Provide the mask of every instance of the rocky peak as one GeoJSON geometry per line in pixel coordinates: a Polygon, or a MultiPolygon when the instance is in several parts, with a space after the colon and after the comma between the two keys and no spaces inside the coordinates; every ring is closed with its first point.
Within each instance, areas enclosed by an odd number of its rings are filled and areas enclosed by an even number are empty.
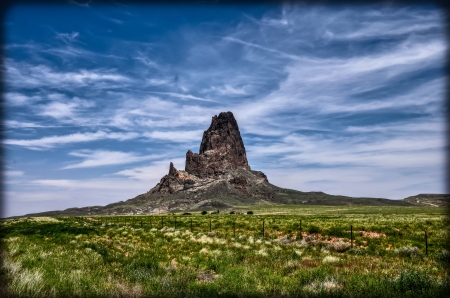
{"type": "Polygon", "coordinates": [[[186,172],[201,178],[219,175],[235,169],[243,169],[250,170],[246,156],[246,152],[239,130],[237,122],[231,112],[223,112],[213,117],[210,127],[204,133],[200,147],[199,154],[193,153],[190,149],[186,154],[186,172]]]}
{"type": "Polygon", "coordinates": [[[169,174],[167,175],[172,176],[176,176],[177,174],[177,170],[174,166],[172,162],[170,162],[169,174]]]}
{"type": "Polygon", "coordinates": [[[224,149],[227,153],[234,154],[242,158],[242,163],[248,165],[246,157],[245,147],[242,140],[237,122],[231,112],[223,112],[213,117],[209,129],[204,132],[199,151],[200,155],[210,150],[217,150],[224,149]]]}

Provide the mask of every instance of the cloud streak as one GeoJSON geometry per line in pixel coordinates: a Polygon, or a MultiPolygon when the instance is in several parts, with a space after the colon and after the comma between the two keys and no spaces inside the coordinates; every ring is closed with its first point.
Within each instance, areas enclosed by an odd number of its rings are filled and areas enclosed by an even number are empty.
{"type": "Polygon", "coordinates": [[[90,150],[83,150],[83,151],[70,152],[70,156],[80,157],[84,159],[82,162],[68,165],[62,168],[63,169],[89,168],[94,167],[116,165],[133,163],[138,162],[160,158],[165,155],[152,155],[142,156],[135,154],[137,153],[129,152],[114,151],[98,150],[94,151],[90,150]]]}
{"type": "Polygon", "coordinates": [[[107,139],[112,139],[120,141],[123,141],[137,138],[140,135],[136,133],[122,133],[112,132],[99,131],[92,133],[76,133],[67,135],[46,137],[38,139],[20,140],[9,139],[4,141],[4,144],[8,145],[12,145],[24,147],[34,150],[42,150],[52,148],[58,145],[70,144],[71,143],[89,142],[107,139]]]}

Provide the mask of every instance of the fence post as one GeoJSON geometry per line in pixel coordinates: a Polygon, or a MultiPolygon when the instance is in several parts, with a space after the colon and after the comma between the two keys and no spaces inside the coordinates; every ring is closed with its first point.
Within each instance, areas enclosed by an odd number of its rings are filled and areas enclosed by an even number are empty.
{"type": "Polygon", "coordinates": [[[353,235],[352,224],[351,227],[351,247],[353,247],[353,235]]]}
{"type": "Polygon", "coordinates": [[[265,233],[264,224],[264,220],[263,218],[262,225],[262,235],[264,241],[265,233]]]}
{"type": "Polygon", "coordinates": [[[174,230],[176,230],[176,218],[174,215],[174,230]]]}
{"type": "Polygon", "coordinates": [[[236,218],[233,223],[234,239],[236,236],[236,218]]]}
{"type": "Polygon", "coordinates": [[[428,242],[427,235],[427,231],[425,228],[424,233],[425,231],[425,238],[426,250],[426,254],[428,257],[428,242]]]}
{"type": "Polygon", "coordinates": [[[209,229],[211,233],[212,229],[211,224],[211,218],[210,220],[210,224],[209,227],[211,229],[209,229]]]}
{"type": "Polygon", "coordinates": [[[300,218],[300,235],[299,239],[302,239],[302,221],[300,218]]]}
{"type": "Polygon", "coordinates": [[[191,234],[193,232],[192,225],[192,217],[190,220],[190,226],[191,234]]]}
{"type": "Polygon", "coordinates": [[[164,226],[164,218],[162,215],[161,220],[162,225],[161,228],[165,227],[164,226]]]}

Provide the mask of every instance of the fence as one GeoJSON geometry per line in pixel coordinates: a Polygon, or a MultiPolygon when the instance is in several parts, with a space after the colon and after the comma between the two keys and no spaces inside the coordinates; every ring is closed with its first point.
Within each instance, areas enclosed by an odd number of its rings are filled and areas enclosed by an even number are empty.
{"type": "MultiPolygon", "coordinates": [[[[302,240],[305,234],[320,234],[323,236],[334,237],[350,241],[351,248],[355,246],[355,237],[364,235],[364,233],[372,233],[365,231],[365,227],[359,227],[360,231],[354,231],[353,223],[344,227],[332,227],[328,229],[319,229],[312,220],[305,226],[309,227],[304,231],[304,222],[300,219],[293,219],[293,216],[287,216],[290,218],[279,216],[267,216],[263,217],[252,215],[231,215],[221,216],[213,215],[214,219],[210,216],[101,216],[79,217],[59,217],[60,220],[72,223],[82,223],[91,225],[108,226],[129,226],[134,228],[151,229],[161,229],[165,227],[172,228],[175,230],[180,229],[190,230],[192,232],[211,232],[215,231],[219,232],[224,236],[236,237],[237,233],[252,234],[255,238],[259,237],[263,239],[274,239],[278,237],[287,236],[297,240],[302,240]],[[278,225],[287,220],[290,224],[284,224],[282,228],[278,225]],[[268,220],[269,225],[265,224],[268,220]]],[[[429,248],[428,237],[428,232],[426,228],[423,231],[423,238],[415,240],[422,242],[427,256],[429,248]]],[[[400,228],[392,228],[388,236],[397,238],[401,238],[404,236],[400,228]]]]}

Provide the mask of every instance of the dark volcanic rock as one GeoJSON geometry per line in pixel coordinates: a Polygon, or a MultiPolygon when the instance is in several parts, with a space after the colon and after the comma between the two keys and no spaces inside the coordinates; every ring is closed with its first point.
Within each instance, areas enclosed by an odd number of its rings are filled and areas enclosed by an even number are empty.
{"type": "MultiPolygon", "coordinates": [[[[180,208],[212,206],[212,201],[216,204],[221,200],[238,203],[243,202],[250,203],[271,200],[274,196],[274,186],[270,185],[265,174],[259,171],[252,171],[248,163],[245,149],[236,120],[231,112],[226,112],[213,117],[210,127],[204,133],[198,155],[189,150],[186,155],[185,171],[177,170],[170,162],[169,173],[162,178],[159,183],[148,192],[136,197],[135,201],[145,202],[153,208],[160,208],[170,210],[180,208]]],[[[223,206],[228,206],[222,201],[223,206]]]]}
{"type": "Polygon", "coordinates": [[[247,159],[245,149],[236,120],[231,112],[225,112],[213,117],[209,129],[204,132],[200,147],[199,154],[193,153],[190,149],[186,154],[186,160],[185,171],[200,178],[204,178],[221,175],[236,169],[241,169],[250,170],[247,159]]]}
{"type": "Polygon", "coordinates": [[[169,193],[171,194],[178,191],[185,189],[187,185],[195,184],[195,182],[190,175],[182,171],[179,171],[174,167],[171,161],[169,169],[169,173],[163,177],[157,185],[148,192],[151,193],[159,193],[164,194],[169,193]]]}

